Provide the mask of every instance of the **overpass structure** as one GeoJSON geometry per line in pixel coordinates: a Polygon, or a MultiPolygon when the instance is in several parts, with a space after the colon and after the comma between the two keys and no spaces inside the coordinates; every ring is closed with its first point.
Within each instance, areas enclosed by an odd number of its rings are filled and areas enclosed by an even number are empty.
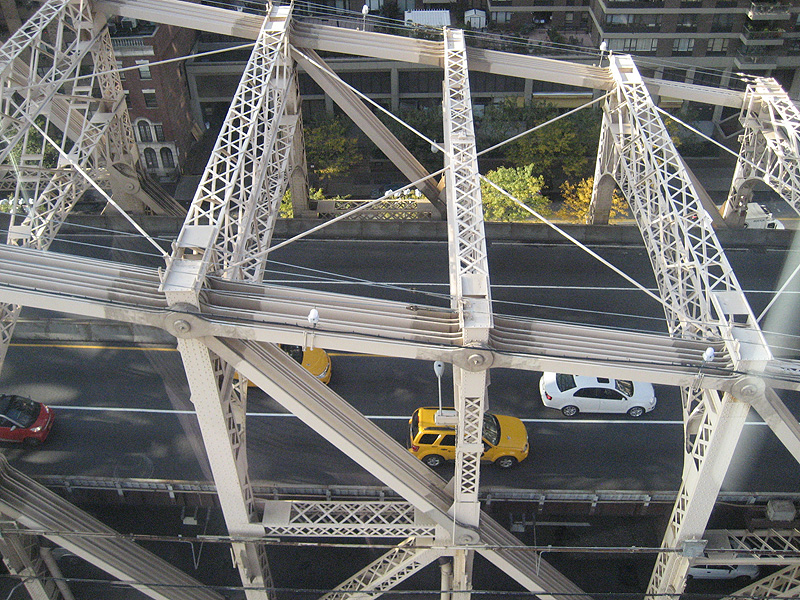
{"type": "MultiPolygon", "coordinates": [[[[643,80],[630,56],[597,56],[607,66],[589,66],[468,47],[461,31],[445,28],[434,41],[333,26],[295,15],[293,4],[266,4],[264,14],[251,14],[174,0],[49,0],[3,47],[0,56],[3,185],[14,213],[6,245],[0,247],[3,357],[21,305],[163,328],[176,337],[245,595],[250,600],[276,597],[265,549],[271,537],[382,537],[398,539],[397,546],[347,579],[324,598],[378,597],[436,560],[443,564],[442,592],[456,598],[470,598],[476,552],[542,599],[590,597],[481,510],[479,499],[481,435],[489,369],[501,367],[612,376],[681,386],[686,437],[683,479],[647,592],[654,595],[680,594],[712,510],[750,407],[757,411],[796,459],[800,460],[800,426],[773,388],[800,389],[800,363],[795,356],[774,357],[712,228],[712,220],[660,117],[653,93],[740,108],[746,132],[726,211],[732,222],[740,214],[753,178],[768,182],[798,213],[798,109],[772,80],[757,79],[742,92],[643,80]],[[596,223],[607,219],[612,189],[618,186],[628,200],[652,262],[669,335],[655,335],[514,318],[493,313],[468,75],[470,69],[582,86],[605,93],[592,213],[596,223]],[[47,250],[79,195],[91,184],[122,210],[136,206],[119,188],[105,192],[117,172],[136,172],[136,153],[105,23],[113,14],[255,39],[254,48],[181,230],[160,270],[56,254],[47,250]],[[281,199],[288,188],[297,204],[307,197],[296,66],[300,63],[421,191],[448,224],[451,304],[446,308],[292,289],[261,282],[281,199]],[[457,426],[457,459],[454,480],[445,481],[276,347],[281,342],[452,363],[457,426]],[[403,497],[402,501],[316,502],[259,498],[249,477],[247,449],[247,378],[403,497]],[[429,173],[374,116],[361,95],[328,68],[318,52],[353,53],[442,67],[445,173],[429,173]]],[[[32,598],[70,598],[70,590],[52,584],[38,541],[46,537],[154,598],[222,598],[137,546],[86,534],[104,527],[5,464],[0,477],[0,511],[16,528],[4,530],[0,551],[8,568],[21,577],[32,598]]],[[[785,550],[781,569],[755,584],[760,597],[799,595],[798,554],[785,550]]],[[[762,535],[758,551],[789,535],[762,535]]],[[[138,195],[140,202],[167,212],[175,208],[138,195]]]]}

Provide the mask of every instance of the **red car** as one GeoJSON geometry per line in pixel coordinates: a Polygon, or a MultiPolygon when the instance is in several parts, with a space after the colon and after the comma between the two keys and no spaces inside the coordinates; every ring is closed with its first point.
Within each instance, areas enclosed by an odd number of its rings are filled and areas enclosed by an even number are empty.
{"type": "Polygon", "coordinates": [[[37,446],[45,441],[52,427],[54,419],[53,411],[47,406],[23,396],[2,394],[0,398],[0,440],[4,441],[21,442],[29,446],[37,446]]]}

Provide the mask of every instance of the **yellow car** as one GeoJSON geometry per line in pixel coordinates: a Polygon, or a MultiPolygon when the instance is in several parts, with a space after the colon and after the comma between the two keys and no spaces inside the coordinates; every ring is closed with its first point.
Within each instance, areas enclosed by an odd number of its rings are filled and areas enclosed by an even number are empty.
{"type": "MultiPolygon", "coordinates": [[[[520,419],[514,417],[484,413],[483,438],[484,450],[481,461],[491,462],[502,468],[510,468],[527,457],[529,452],[527,429],[520,419]]],[[[454,426],[436,424],[434,418],[438,409],[434,407],[426,407],[415,410],[409,422],[410,452],[431,467],[438,467],[446,460],[455,460],[456,431],[454,426]]]]}
{"type": "MultiPolygon", "coordinates": [[[[319,380],[327,385],[330,382],[332,374],[331,361],[330,357],[324,349],[318,348],[302,348],[298,345],[281,344],[280,348],[302,365],[302,366],[319,380]]],[[[248,381],[248,387],[256,386],[252,381],[248,381]]],[[[237,380],[240,374],[235,373],[237,380]]]]}
{"type": "Polygon", "coordinates": [[[323,383],[328,384],[330,381],[332,373],[331,364],[331,359],[325,350],[320,348],[301,348],[301,346],[293,345],[281,344],[280,347],[299,363],[308,371],[323,383]]]}

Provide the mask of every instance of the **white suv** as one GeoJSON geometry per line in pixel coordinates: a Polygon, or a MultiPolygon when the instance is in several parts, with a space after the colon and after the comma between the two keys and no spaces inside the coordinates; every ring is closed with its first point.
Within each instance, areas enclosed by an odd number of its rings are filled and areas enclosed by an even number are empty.
{"type": "Polygon", "coordinates": [[[560,409],[565,416],[576,416],[579,412],[596,413],[625,413],[635,418],[653,410],[656,404],[656,399],[653,387],[650,383],[634,382],[627,380],[617,380],[608,378],[583,376],[546,372],[540,378],[540,393],[543,404],[547,407],[560,409]]]}

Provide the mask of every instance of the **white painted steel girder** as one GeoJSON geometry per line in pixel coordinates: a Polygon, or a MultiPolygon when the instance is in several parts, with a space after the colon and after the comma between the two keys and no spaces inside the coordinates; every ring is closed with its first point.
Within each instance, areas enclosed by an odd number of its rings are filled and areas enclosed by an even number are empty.
{"type": "MultiPolygon", "coordinates": [[[[555,569],[539,557],[519,548],[522,543],[485,513],[480,517],[480,530],[465,523],[455,523],[448,512],[455,498],[444,480],[414,457],[401,445],[309,373],[283,351],[271,344],[262,345],[247,341],[204,337],[205,344],[297,417],[402,496],[418,510],[437,524],[436,544],[445,546],[442,551],[451,555],[454,550],[445,548],[450,545],[474,547],[515,577],[529,590],[577,594],[576,600],[584,600],[581,591],[555,569]],[[455,530],[456,540],[449,539],[455,530]]],[[[427,557],[414,562],[430,562],[434,557],[427,557]]],[[[425,565],[418,563],[413,572],[425,565]]]]}
{"type": "MultiPolygon", "coordinates": [[[[449,309],[267,285],[209,279],[200,310],[169,306],[159,288],[158,270],[95,259],[0,245],[0,301],[91,317],[162,328],[184,337],[211,335],[276,343],[307,344],[343,351],[362,352],[453,363],[470,370],[481,357],[496,367],[573,372],[580,374],[611,376],[674,385],[696,384],[699,367],[703,367],[703,387],[733,391],[739,379],[722,344],[613,330],[598,327],[498,316],[489,350],[461,347],[457,315],[449,309]],[[321,322],[312,330],[306,318],[310,309],[318,306],[321,322]],[[704,364],[700,358],[707,345],[717,349],[713,362],[704,364]]],[[[799,389],[800,370],[792,369],[770,376],[770,384],[783,389],[799,389]]]]}
{"type": "Polygon", "coordinates": [[[268,239],[269,232],[261,231],[253,224],[257,214],[262,218],[278,208],[268,202],[259,206],[263,189],[269,199],[288,179],[286,158],[296,122],[286,123],[284,111],[286,92],[293,79],[288,51],[287,25],[291,15],[291,6],[271,7],[252,52],[189,210],[163,278],[163,289],[176,298],[181,293],[185,302],[195,303],[208,272],[216,272],[229,279],[253,278],[256,273],[240,268],[247,249],[268,239]],[[268,171],[272,168],[278,169],[278,183],[268,184],[268,171]],[[279,165],[268,165],[267,160],[275,158],[276,151],[282,157],[279,165]]]}
{"type": "Polygon", "coordinates": [[[5,457],[0,454],[0,514],[15,521],[23,529],[39,533],[55,544],[66,549],[119,580],[128,584],[154,600],[224,600],[221,595],[107,526],[9,465],[5,457]]]}
{"type": "MultiPolygon", "coordinates": [[[[642,234],[665,306],[669,330],[673,336],[696,339],[724,339],[735,368],[762,370],[772,355],[711,226],[711,220],[702,207],[692,183],[630,57],[611,56],[610,69],[617,83],[616,91],[605,106],[596,178],[611,175],[625,194],[642,234]]],[[[733,454],[750,405],[736,400],[733,396],[691,386],[683,388],[686,452],[682,485],[663,542],[663,547],[672,548],[702,535],[733,454]]],[[[658,557],[648,590],[650,594],[681,593],[690,561],[681,555],[661,553],[658,557]]],[[[764,391],[762,380],[753,378],[738,389],[738,396],[747,400],[764,391]]]]}
{"type": "Polygon", "coordinates": [[[665,309],[669,331],[679,337],[701,339],[724,339],[736,367],[763,369],[771,354],[736,278],[673,143],[630,57],[612,56],[610,69],[618,84],[614,94],[605,105],[600,148],[598,154],[598,173],[611,174],[628,200],[650,257],[661,296],[666,302],[665,309]]]}
{"type": "Polygon", "coordinates": [[[763,181],[778,193],[796,212],[800,214],[800,110],[776,81],[772,78],[758,78],[747,86],[739,119],[744,129],[741,139],[741,146],[729,194],[723,212],[726,221],[737,228],[744,225],[748,202],[752,196],[752,186],[759,181],[763,181]]]}
{"type": "MultiPolygon", "coordinates": [[[[350,118],[376,145],[411,182],[422,179],[429,175],[427,170],[399,141],[355,92],[350,89],[333,70],[328,67],[315,51],[308,49],[294,50],[293,56],[305,71],[336,103],[350,118]]],[[[445,207],[439,197],[440,191],[433,177],[418,183],[417,187],[437,209],[441,217],[445,212],[445,207]]]]}
{"type": "MultiPolygon", "coordinates": [[[[115,158],[119,160],[129,147],[135,147],[119,78],[110,68],[115,63],[107,29],[94,21],[89,2],[74,1],[68,2],[49,2],[3,45],[0,66],[0,101],[3,117],[0,121],[0,163],[13,168],[16,178],[8,237],[9,244],[47,249],[73,205],[90,185],[87,176],[106,166],[115,158]],[[87,74],[81,73],[81,67],[90,56],[96,71],[87,74]],[[46,141],[37,127],[52,137],[59,153],[46,141]],[[100,89],[101,98],[93,97],[95,82],[100,89]],[[25,175],[17,169],[20,164],[28,169],[25,175]]],[[[20,309],[20,305],[0,305],[0,365],[4,359],[20,309]]]]}
{"type": "Polygon", "coordinates": [[[704,537],[710,541],[706,547],[706,555],[699,559],[694,559],[692,564],[715,564],[719,565],[742,564],[785,565],[800,565],[800,529],[781,529],[746,530],[707,530],[704,537]],[[714,548],[721,548],[725,550],[715,552],[714,548]]]}
{"type": "MultiPolygon", "coordinates": [[[[700,424],[694,437],[687,434],[689,447],[684,462],[683,480],[662,544],[663,549],[681,547],[683,541],[701,539],[734,452],[750,406],[736,400],[729,394],[719,395],[716,391],[707,390],[702,392],[706,397],[700,424]]],[[[690,565],[688,558],[676,553],[660,553],[657,558],[647,593],[654,594],[681,593],[685,584],[687,571],[690,565]]],[[[685,387],[682,391],[685,398],[688,392],[685,387]]]]}
{"type": "MultiPolygon", "coordinates": [[[[291,43],[297,47],[436,66],[443,67],[441,42],[341,28],[325,24],[325,20],[312,17],[292,20],[291,43]]],[[[257,38],[263,18],[258,15],[245,13],[177,0],[96,0],[96,6],[108,14],[148,20],[253,40],[257,38]]],[[[468,48],[470,69],[515,77],[573,85],[590,89],[612,89],[614,83],[605,68],[533,56],[475,48],[468,48]]],[[[742,106],[743,92],[721,89],[680,82],[643,78],[644,82],[653,95],[737,108],[742,106]]]]}
{"type": "Polygon", "coordinates": [[[62,596],[47,568],[40,551],[39,537],[35,534],[28,534],[24,529],[16,533],[5,529],[0,535],[0,553],[8,572],[22,583],[32,600],[62,600],[62,596]]]}
{"type": "MultiPolygon", "coordinates": [[[[444,29],[444,84],[443,101],[446,189],[450,286],[451,302],[458,315],[465,346],[487,347],[492,322],[489,275],[483,218],[483,210],[478,170],[466,49],[463,31],[444,29]]],[[[488,370],[467,371],[454,365],[454,396],[458,421],[456,431],[455,501],[452,510],[455,520],[473,527],[479,526],[480,508],[478,493],[480,474],[480,459],[484,450],[482,436],[488,370]]],[[[472,560],[454,561],[454,589],[469,590],[472,560]],[[459,572],[459,566],[470,572],[459,572]]],[[[475,367],[489,367],[485,357],[476,353],[475,367]]]]}
{"type": "MultiPolygon", "coordinates": [[[[265,19],[208,163],[163,276],[161,288],[171,306],[200,307],[201,290],[210,271],[230,280],[260,279],[273,226],[288,179],[289,159],[298,121],[299,103],[293,66],[288,50],[287,26],[291,16],[292,6],[275,7],[268,4],[265,19]]],[[[233,367],[208,349],[201,338],[189,339],[181,335],[192,328],[189,321],[179,318],[173,322],[203,437],[229,533],[246,541],[233,543],[233,555],[249,600],[270,598],[273,585],[264,546],[245,538],[258,538],[263,532],[249,479],[246,451],[246,380],[234,377],[233,367]]]]}
{"type": "Polygon", "coordinates": [[[800,565],[795,564],[775,572],[737,591],[734,595],[725,597],[721,600],[735,600],[739,598],[793,598],[800,597],[800,565]]]}
{"type": "Polygon", "coordinates": [[[336,590],[322,596],[320,600],[368,600],[378,597],[432,562],[444,554],[443,549],[431,547],[429,540],[427,545],[420,545],[425,540],[410,538],[368,565],[352,577],[337,586],[336,590]]]}
{"type": "Polygon", "coordinates": [[[262,522],[267,536],[316,537],[395,537],[399,538],[420,537],[433,538],[436,534],[436,524],[408,502],[366,501],[313,501],[291,500],[289,501],[264,501],[262,522]]]}

